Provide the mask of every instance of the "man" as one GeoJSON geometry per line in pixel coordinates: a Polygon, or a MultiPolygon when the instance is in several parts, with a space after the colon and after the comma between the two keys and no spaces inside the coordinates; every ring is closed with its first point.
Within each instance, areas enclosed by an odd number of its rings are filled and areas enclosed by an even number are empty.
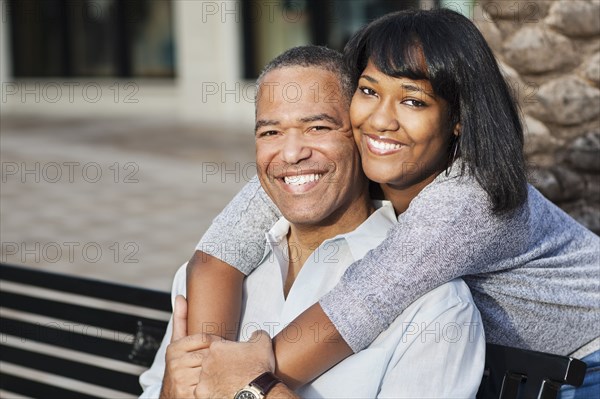
{"type": "MultiPolygon", "coordinates": [[[[288,50],[270,63],[259,79],[256,109],[256,149],[259,181],[265,191],[284,215],[267,234],[267,249],[259,266],[245,281],[242,314],[239,332],[240,340],[252,339],[253,343],[214,342],[207,351],[212,340],[203,335],[185,336],[183,302],[178,298],[173,337],[167,334],[152,368],[139,379],[146,390],[142,397],[190,397],[203,373],[196,394],[214,397],[231,397],[263,372],[272,372],[274,365],[269,339],[257,331],[266,329],[272,337],[335,285],[348,266],[382,241],[396,220],[391,203],[372,203],[368,196],[368,181],[362,172],[350,125],[348,111],[351,95],[338,52],[319,47],[301,47],[288,50]],[[241,355],[245,352],[263,360],[254,365],[241,355]]],[[[298,391],[302,397],[373,397],[474,396],[482,376],[485,346],[480,317],[466,286],[460,279],[434,290],[413,303],[369,348],[349,357],[298,391]]],[[[185,294],[185,272],[183,268],[176,275],[172,295],[185,294]]],[[[277,383],[271,395],[293,395],[283,384],[277,383]]],[[[298,336],[322,331],[316,326],[315,331],[298,331],[298,336]]]]}

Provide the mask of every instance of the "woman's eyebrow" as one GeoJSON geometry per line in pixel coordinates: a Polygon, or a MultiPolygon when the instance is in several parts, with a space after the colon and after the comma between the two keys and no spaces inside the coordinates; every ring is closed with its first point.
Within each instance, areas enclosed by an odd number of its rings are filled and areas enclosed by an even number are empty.
{"type": "Polygon", "coordinates": [[[363,78],[370,82],[375,84],[378,83],[379,83],[379,81],[372,77],[368,75],[364,74],[362,75],[361,75],[359,79],[363,79],[363,78]]]}
{"type": "MultiPolygon", "coordinates": [[[[410,92],[419,92],[424,94],[433,99],[436,99],[435,95],[431,92],[427,91],[420,87],[416,85],[408,83],[401,83],[402,88],[410,92]]],[[[362,75],[361,75],[360,79],[364,79],[374,84],[378,84],[379,82],[378,80],[368,75],[364,74],[362,75]]]]}
{"type": "Polygon", "coordinates": [[[420,87],[419,86],[408,83],[402,83],[401,85],[406,91],[411,92],[417,92],[422,93],[433,99],[435,99],[435,95],[431,92],[427,91],[420,87]]]}

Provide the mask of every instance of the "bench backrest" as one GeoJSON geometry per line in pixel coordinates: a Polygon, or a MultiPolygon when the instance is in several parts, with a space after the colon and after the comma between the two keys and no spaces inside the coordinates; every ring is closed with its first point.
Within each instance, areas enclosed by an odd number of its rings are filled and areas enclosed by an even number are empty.
{"type": "Polygon", "coordinates": [[[1,264],[0,269],[0,303],[2,307],[0,326],[0,359],[2,363],[0,390],[32,397],[88,398],[107,397],[135,397],[142,392],[137,380],[139,374],[150,365],[163,337],[171,310],[170,295],[167,293],[84,278],[63,275],[1,264]]]}
{"type": "Polygon", "coordinates": [[[484,376],[477,395],[477,399],[522,399],[530,398],[545,399],[556,399],[560,387],[566,384],[580,387],[584,379],[587,366],[580,360],[568,357],[491,344],[487,344],[484,376]]]}
{"type": "MultiPolygon", "coordinates": [[[[0,379],[0,390],[37,398],[59,397],[88,398],[138,396],[141,392],[137,378],[144,369],[150,366],[163,337],[171,310],[170,295],[167,293],[84,278],[61,275],[31,269],[0,264],[0,303],[3,309],[0,315],[0,359],[3,364],[0,379]]],[[[477,399],[511,399],[526,398],[555,399],[561,384],[581,385],[586,371],[586,364],[574,358],[487,344],[484,378],[477,394],[477,399]]]]}

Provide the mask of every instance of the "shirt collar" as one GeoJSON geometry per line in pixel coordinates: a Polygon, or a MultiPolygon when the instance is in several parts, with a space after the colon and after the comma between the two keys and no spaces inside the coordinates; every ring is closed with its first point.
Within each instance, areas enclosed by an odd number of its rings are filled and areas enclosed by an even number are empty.
{"type": "Polygon", "coordinates": [[[397,223],[397,219],[391,202],[387,201],[373,200],[372,203],[376,210],[360,225],[354,230],[350,232],[336,236],[324,242],[339,240],[346,240],[351,253],[354,260],[360,259],[365,256],[368,251],[376,247],[386,238],[388,231],[393,225],[397,223]]]}
{"type": "MultiPolygon", "coordinates": [[[[352,256],[355,260],[363,257],[369,250],[374,248],[379,245],[387,235],[388,231],[397,221],[393,206],[390,201],[380,200],[373,200],[372,203],[376,210],[360,225],[354,230],[350,232],[338,235],[330,239],[325,240],[321,245],[338,240],[346,240],[352,256]]],[[[282,243],[286,238],[290,228],[290,223],[282,216],[266,234],[266,244],[265,251],[260,263],[262,263],[269,255],[273,251],[273,247],[282,243]]]]}
{"type": "Polygon", "coordinates": [[[262,264],[274,249],[274,245],[275,246],[282,244],[287,237],[290,227],[289,221],[282,216],[265,235],[266,243],[264,253],[259,265],[262,264]]]}

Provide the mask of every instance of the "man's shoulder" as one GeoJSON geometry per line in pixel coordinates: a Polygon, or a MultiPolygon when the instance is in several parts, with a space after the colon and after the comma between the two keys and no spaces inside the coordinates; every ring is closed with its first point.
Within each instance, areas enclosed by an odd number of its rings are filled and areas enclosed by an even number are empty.
{"type": "MultiPolygon", "coordinates": [[[[386,345],[386,342],[398,342],[399,337],[405,336],[415,338],[421,333],[426,333],[432,331],[438,331],[452,327],[467,328],[472,325],[480,326],[481,316],[474,302],[469,289],[465,282],[459,278],[450,281],[426,293],[409,305],[379,337],[374,341],[374,345],[386,345]]],[[[399,348],[403,351],[407,348],[399,348]]]]}
{"type": "Polygon", "coordinates": [[[450,319],[460,323],[473,320],[477,321],[480,317],[469,288],[465,282],[461,279],[457,278],[439,286],[426,293],[409,305],[405,310],[395,321],[392,326],[398,323],[404,324],[410,322],[427,325],[441,319],[445,320],[450,319]]]}
{"type": "Polygon", "coordinates": [[[451,304],[468,302],[473,303],[472,295],[470,289],[462,278],[456,278],[435,288],[423,296],[429,295],[431,297],[432,301],[450,304],[446,306],[451,306],[451,304]]]}
{"type": "Polygon", "coordinates": [[[457,278],[441,285],[424,294],[412,303],[405,311],[431,312],[433,314],[440,314],[458,306],[475,306],[473,298],[470,290],[466,283],[461,278],[457,278]]]}

